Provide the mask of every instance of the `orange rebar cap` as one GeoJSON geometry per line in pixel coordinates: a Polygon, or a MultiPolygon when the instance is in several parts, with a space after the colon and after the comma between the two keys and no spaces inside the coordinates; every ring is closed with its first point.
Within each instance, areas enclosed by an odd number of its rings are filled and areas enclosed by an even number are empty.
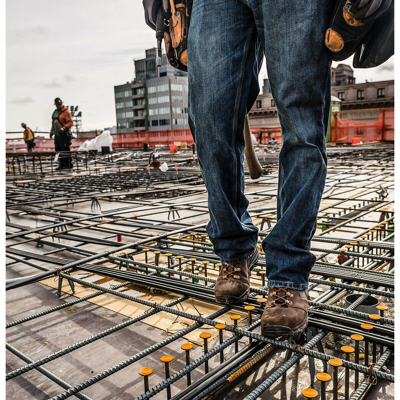
{"type": "Polygon", "coordinates": [[[342,366],[343,364],[341,360],[337,359],[332,359],[327,362],[330,364],[330,365],[338,367],[338,366],[342,366]]]}
{"type": "Polygon", "coordinates": [[[245,309],[247,311],[251,311],[255,309],[255,307],[250,305],[249,306],[245,306],[244,310],[245,309]]]}
{"type": "Polygon", "coordinates": [[[211,334],[208,332],[204,332],[200,334],[199,337],[203,339],[207,339],[211,337],[211,334]]]}
{"type": "Polygon", "coordinates": [[[369,324],[365,324],[367,323],[361,325],[361,327],[362,329],[369,330],[373,329],[373,326],[369,324]]]}
{"type": "Polygon", "coordinates": [[[139,373],[142,376],[147,376],[152,374],[153,370],[149,368],[144,368],[140,370],[139,373]]]}
{"type": "Polygon", "coordinates": [[[355,334],[351,335],[351,338],[356,341],[362,341],[364,338],[364,336],[358,334],[355,334]]]}
{"type": "Polygon", "coordinates": [[[167,363],[173,360],[173,356],[167,355],[165,355],[161,357],[160,360],[161,361],[165,363],[167,363]]]}
{"type": "Polygon", "coordinates": [[[226,325],[221,323],[222,324],[217,324],[216,323],[215,328],[221,330],[226,328],[226,325]]]}
{"type": "Polygon", "coordinates": [[[318,396],[318,392],[314,389],[311,388],[307,388],[302,390],[302,395],[306,398],[314,398],[318,396]]]}
{"type": "Polygon", "coordinates": [[[376,314],[371,314],[369,315],[370,319],[375,320],[380,320],[381,318],[381,316],[376,314]]]}
{"type": "Polygon", "coordinates": [[[342,345],[341,350],[346,353],[351,353],[355,351],[355,349],[353,347],[349,346],[343,346],[342,345]]]}
{"type": "Polygon", "coordinates": [[[321,372],[316,375],[316,377],[319,381],[326,382],[330,380],[331,380],[331,375],[330,375],[327,373],[321,372]]]}
{"type": "Polygon", "coordinates": [[[236,320],[240,319],[240,315],[235,314],[233,315],[232,316],[231,314],[230,319],[235,320],[236,320]]]}
{"type": "Polygon", "coordinates": [[[190,350],[194,347],[193,346],[191,343],[185,343],[187,344],[183,344],[181,347],[181,349],[186,350],[190,350]]]}
{"type": "Polygon", "coordinates": [[[379,310],[383,311],[388,309],[388,307],[382,304],[380,306],[379,304],[376,308],[379,310]]]}

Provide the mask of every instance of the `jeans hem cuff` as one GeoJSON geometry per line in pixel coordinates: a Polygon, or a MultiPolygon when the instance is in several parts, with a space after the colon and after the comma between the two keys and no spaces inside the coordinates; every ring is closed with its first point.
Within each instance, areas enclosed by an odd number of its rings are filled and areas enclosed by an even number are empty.
{"type": "Polygon", "coordinates": [[[272,280],[268,280],[268,287],[281,287],[298,290],[304,290],[308,288],[308,283],[304,284],[298,284],[288,281],[282,281],[272,280]]]}
{"type": "Polygon", "coordinates": [[[240,258],[222,259],[221,258],[221,263],[224,264],[238,264],[243,262],[247,260],[252,257],[256,249],[257,248],[255,248],[245,256],[240,258]]]}

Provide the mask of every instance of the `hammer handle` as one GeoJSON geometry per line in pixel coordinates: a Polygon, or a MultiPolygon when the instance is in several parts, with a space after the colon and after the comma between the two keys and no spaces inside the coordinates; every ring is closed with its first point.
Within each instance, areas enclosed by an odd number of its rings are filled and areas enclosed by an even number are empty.
{"type": "Polygon", "coordinates": [[[249,126],[248,115],[245,118],[245,127],[244,131],[245,141],[245,155],[247,162],[251,179],[257,179],[263,174],[263,170],[258,160],[253,146],[251,134],[249,126]]]}

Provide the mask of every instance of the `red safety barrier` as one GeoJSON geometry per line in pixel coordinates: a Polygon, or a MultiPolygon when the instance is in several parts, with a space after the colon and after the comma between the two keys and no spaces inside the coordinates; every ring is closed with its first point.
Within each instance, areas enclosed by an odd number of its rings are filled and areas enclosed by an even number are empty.
{"type": "Polygon", "coordinates": [[[332,130],[331,134],[332,142],[341,143],[351,143],[353,144],[362,142],[381,141],[394,141],[394,110],[385,110],[380,113],[377,121],[371,121],[353,120],[340,118],[336,115],[334,118],[332,125],[332,130]]]}
{"type": "Polygon", "coordinates": [[[282,144],[282,139],[281,126],[276,126],[278,127],[258,127],[250,128],[251,133],[254,135],[257,140],[259,144],[267,144],[272,140],[276,140],[278,144],[282,144]]]}
{"type": "MultiPolygon", "coordinates": [[[[193,138],[189,129],[184,129],[182,130],[150,131],[112,134],[113,142],[112,148],[125,148],[142,147],[146,142],[150,147],[159,146],[181,145],[179,143],[185,143],[189,146],[194,143],[193,138]]],[[[23,139],[6,139],[6,152],[26,152],[27,148],[23,139]]],[[[54,139],[46,138],[36,138],[35,141],[36,145],[33,151],[38,151],[42,152],[47,151],[55,151],[54,144],[54,139]]],[[[91,137],[80,137],[72,139],[71,150],[76,150],[87,140],[92,140],[95,136],[91,137]]]]}

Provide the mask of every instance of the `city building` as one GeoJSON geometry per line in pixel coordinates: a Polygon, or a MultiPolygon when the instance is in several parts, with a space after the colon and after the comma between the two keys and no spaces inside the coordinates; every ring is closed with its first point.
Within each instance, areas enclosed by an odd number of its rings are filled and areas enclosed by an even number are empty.
{"type": "MultiPolygon", "coordinates": [[[[332,77],[331,95],[338,97],[341,101],[341,110],[346,112],[341,116],[346,119],[365,120],[377,120],[379,113],[382,108],[394,108],[394,80],[372,82],[356,83],[352,68],[348,65],[344,64],[339,64],[336,68],[332,68],[332,77]]],[[[276,105],[271,92],[270,83],[268,79],[264,79],[263,89],[249,113],[250,128],[271,128],[280,126],[276,105]]]]}
{"type": "Polygon", "coordinates": [[[117,133],[129,132],[152,131],[179,129],[188,129],[188,82],[187,73],[174,68],[168,63],[167,56],[163,54],[161,68],[156,67],[156,48],[146,50],[146,58],[134,61],[135,67],[135,77],[132,82],[128,82],[114,87],[117,127],[117,133]]]}

